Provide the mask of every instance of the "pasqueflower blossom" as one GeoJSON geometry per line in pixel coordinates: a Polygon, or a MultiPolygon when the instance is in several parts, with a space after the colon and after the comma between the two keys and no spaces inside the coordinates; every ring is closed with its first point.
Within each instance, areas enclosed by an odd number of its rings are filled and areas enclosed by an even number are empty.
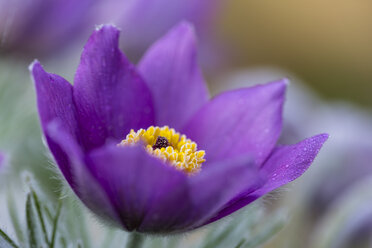
{"type": "Polygon", "coordinates": [[[269,192],[297,178],[308,168],[328,136],[324,134],[312,137],[294,145],[280,146],[276,144],[282,128],[282,109],[287,82],[283,80],[263,85],[225,92],[209,100],[207,88],[197,63],[196,44],[193,29],[188,23],[181,23],[152,45],[135,68],[118,48],[119,31],[115,27],[107,25],[99,27],[91,36],[82,53],[73,86],[60,76],[45,72],[39,62],[35,62],[29,67],[36,86],[38,108],[42,127],[48,146],[65,178],[82,202],[95,213],[128,231],[151,233],[167,233],[187,231],[215,221],[234,212],[269,192]]]}

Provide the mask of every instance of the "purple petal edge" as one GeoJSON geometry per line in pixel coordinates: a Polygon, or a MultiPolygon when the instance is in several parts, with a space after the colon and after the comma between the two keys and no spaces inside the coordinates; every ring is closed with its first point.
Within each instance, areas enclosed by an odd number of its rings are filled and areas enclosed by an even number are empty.
{"type": "Polygon", "coordinates": [[[277,188],[294,180],[302,175],[306,171],[313,161],[323,145],[328,138],[328,134],[321,134],[304,140],[294,145],[281,146],[274,149],[272,153],[261,169],[262,172],[267,175],[268,181],[259,189],[247,195],[241,195],[226,205],[224,209],[218,213],[218,215],[207,222],[210,223],[222,218],[236,211],[259,198],[264,195],[277,188]]]}
{"type": "Polygon", "coordinates": [[[235,156],[250,155],[254,160],[256,164],[261,164],[268,156],[274,147],[280,135],[282,124],[282,112],[287,80],[281,80],[274,82],[257,86],[224,92],[214,98],[202,107],[192,118],[183,131],[188,137],[197,143],[200,149],[206,150],[206,157],[207,161],[215,161],[223,159],[231,158],[235,156]]]}
{"type": "Polygon", "coordinates": [[[206,169],[206,173],[202,173],[190,179],[190,185],[191,195],[199,215],[195,215],[189,216],[196,218],[195,223],[191,228],[196,228],[205,224],[205,222],[212,218],[229,202],[237,195],[241,192],[253,192],[262,186],[265,181],[265,179],[255,164],[253,159],[249,156],[246,156],[215,163],[206,169]]]}
{"type": "Polygon", "coordinates": [[[118,142],[123,139],[129,133],[130,129],[146,128],[154,124],[154,113],[151,93],[134,67],[120,50],[118,46],[119,36],[119,30],[111,25],[103,25],[93,32],[85,46],[81,56],[81,60],[74,79],[74,100],[76,105],[79,121],[83,134],[86,147],[90,150],[101,146],[105,144],[110,140],[118,142]]]}
{"type": "Polygon", "coordinates": [[[66,179],[70,183],[72,183],[70,165],[66,153],[61,149],[59,145],[52,141],[46,133],[46,129],[50,122],[56,120],[64,124],[64,126],[69,135],[79,142],[78,126],[75,113],[75,107],[72,96],[72,85],[63,78],[57,75],[46,72],[38,61],[36,59],[29,67],[35,85],[37,100],[37,105],[42,129],[49,147],[57,163],[66,179]]]}
{"type": "Polygon", "coordinates": [[[140,72],[152,92],[156,114],[156,124],[160,126],[167,125],[179,130],[198,109],[206,103],[209,97],[207,88],[197,61],[197,55],[196,38],[193,26],[189,23],[185,22],[181,22],[160,39],[151,46],[143,57],[138,66],[140,72]]]}
{"type": "Polygon", "coordinates": [[[180,201],[189,206],[187,199],[187,175],[166,164],[159,159],[151,156],[140,146],[127,147],[107,146],[94,151],[89,156],[89,167],[95,177],[109,197],[113,206],[119,214],[122,221],[126,226],[129,231],[138,230],[142,232],[155,233],[170,232],[174,223],[184,212],[180,211],[179,205],[180,201]]]}
{"type": "Polygon", "coordinates": [[[120,218],[115,209],[113,209],[110,199],[103,190],[98,182],[92,174],[87,165],[85,155],[74,139],[65,130],[60,122],[56,120],[49,124],[46,130],[47,135],[52,141],[60,146],[63,151],[67,154],[67,158],[71,167],[70,169],[71,173],[71,182],[69,181],[70,186],[82,202],[95,213],[115,226],[120,226],[127,230],[125,225],[122,223],[120,218]]]}

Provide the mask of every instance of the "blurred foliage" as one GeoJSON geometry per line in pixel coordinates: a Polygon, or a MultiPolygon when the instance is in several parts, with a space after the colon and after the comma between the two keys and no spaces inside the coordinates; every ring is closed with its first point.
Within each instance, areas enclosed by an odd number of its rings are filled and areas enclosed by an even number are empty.
{"type": "MultiPolygon", "coordinates": [[[[7,225],[7,230],[13,230],[13,235],[9,235],[1,229],[0,234],[1,238],[0,243],[2,242],[10,247],[48,248],[61,247],[92,247],[86,232],[89,225],[86,222],[86,214],[82,208],[76,203],[76,199],[68,193],[60,193],[58,200],[41,192],[34,181],[27,175],[25,194],[17,191],[17,198],[25,200],[25,207],[19,206],[14,202],[12,194],[8,194],[8,208],[11,219],[12,229],[7,225]]],[[[8,192],[15,192],[7,188],[8,192]]],[[[22,201],[18,201],[20,206],[22,201]]]]}
{"type": "Polygon", "coordinates": [[[6,152],[9,158],[9,164],[1,177],[1,184],[19,185],[21,172],[26,170],[34,173],[38,180],[50,195],[54,195],[55,191],[58,190],[60,183],[56,178],[57,176],[55,168],[50,161],[54,161],[49,156],[42,141],[42,137],[36,108],[36,103],[33,85],[30,78],[28,70],[28,65],[23,62],[12,60],[0,60],[0,149],[6,152]]]}
{"type": "Polygon", "coordinates": [[[224,16],[220,21],[220,33],[231,43],[227,46],[234,53],[233,66],[246,66],[269,65],[283,68],[295,74],[327,97],[348,100],[372,106],[372,100],[370,96],[372,89],[372,45],[372,1],[356,1],[338,0],[324,1],[320,0],[310,1],[283,0],[279,1],[261,0],[230,0],[224,12],[224,16]]]}
{"type": "Polygon", "coordinates": [[[312,247],[323,248],[369,248],[372,244],[372,238],[370,234],[372,230],[372,178],[371,176],[370,178],[360,181],[343,195],[338,201],[333,204],[332,209],[329,213],[317,226],[312,236],[312,247]]]}

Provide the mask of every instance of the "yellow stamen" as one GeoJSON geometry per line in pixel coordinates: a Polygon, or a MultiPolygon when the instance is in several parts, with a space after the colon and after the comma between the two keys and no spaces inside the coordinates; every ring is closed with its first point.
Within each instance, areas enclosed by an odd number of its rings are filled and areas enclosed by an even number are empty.
{"type": "Polygon", "coordinates": [[[143,142],[148,153],[163,160],[174,166],[178,169],[188,173],[194,173],[199,171],[203,162],[205,162],[204,158],[205,154],[205,150],[197,150],[197,144],[189,139],[185,135],[181,135],[172,128],[167,126],[159,127],[150,126],[148,129],[140,129],[136,132],[132,129],[126,137],[118,146],[125,146],[137,144],[139,141],[143,142]]]}

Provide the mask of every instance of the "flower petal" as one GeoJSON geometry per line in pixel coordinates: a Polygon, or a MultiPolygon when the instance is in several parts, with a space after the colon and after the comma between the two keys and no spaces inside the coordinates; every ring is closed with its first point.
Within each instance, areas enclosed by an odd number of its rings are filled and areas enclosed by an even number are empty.
{"type": "Polygon", "coordinates": [[[206,157],[207,161],[215,161],[224,158],[224,159],[244,154],[248,154],[252,156],[257,164],[261,164],[267,157],[274,147],[280,134],[282,123],[282,108],[286,84],[286,80],[282,80],[273,83],[242,89],[225,92],[214,98],[197,112],[186,126],[183,132],[191,139],[198,144],[199,149],[206,150],[206,157]]]}
{"type": "Polygon", "coordinates": [[[208,92],[204,81],[197,63],[196,44],[194,31],[191,25],[187,23],[181,23],[170,31],[161,39],[154,44],[147,52],[139,64],[139,71],[144,78],[154,97],[154,105],[156,113],[156,124],[160,126],[167,125],[179,130],[185,123],[208,99],[208,92]]]}
{"type": "Polygon", "coordinates": [[[60,122],[54,121],[49,124],[46,131],[47,134],[54,143],[59,145],[63,151],[67,154],[67,158],[71,168],[72,179],[69,183],[74,191],[84,203],[89,208],[98,215],[109,221],[115,225],[119,225],[126,228],[121,221],[116,211],[113,207],[108,197],[89,170],[84,160],[85,160],[83,153],[79,146],[66,130],[63,127],[60,122]]]}
{"type": "Polygon", "coordinates": [[[253,168],[251,159],[243,158],[233,160],[215,163],[198,174],[188,177],[188,191],[184,192],[185,188],[179,186],[181,191],[175,193],[180,194],[176,197],[170,198],[168,202],[154,201],[146,217],[143,221],[139,230],[144,232],[159,229],[159,223],[162,223],[162,232],[181,232],[193,229],[203,225],[205,221],[209,219],[229,201],[242,191],[253,191],[262,185],[263,181],[259,174],[258,168],[253,168]],[[152,218],[147,217],[152,216],[152,218]]]}
{"type": "Polygon", "coordinates": [[[208,220],[212,218],[229,202],[242,192],[252,192],[262,186],[265,181],[262,174],[259,172],[259,168],[255,166],[253,160],[249,157],[241,157],[221,162],[217,162],[210,165],[200,174],[190,178],[190,195],[192,199],[194,207],[188,217],[193,224],[189,229],[198,227],[206,224],[208,220]]]}
{"type": "Polygon", "coordinates": [[[262,169],[271,179],[259,190],[255,193],[265,194],[277,188],[294,180],[300,176],[306,171],[313,161],[324,143],[328,138],[328,134],[321,134],[304,140],[294,145],[282,146],[276,148],[265,163],[262,169]]]}
{"type": "Polygon", "coordinates": [[[74,99],[77,107],[79,122],[82,128],[84,134],[86,145],[90,148],[98,147],[104,144],[110,139],[118,141],[122,140],[132,127],[133,129],[146,128],[153,124],[154,119],[151,94],[146,85],[136,71],[134,67],[125,57],[118,47],[119,32],[114,26],[103,26],[94,32],[88,41],[81,56],[81,61],[75,77],[74,92],[74,99]]]}
{"type": "Polygon", "coordinates": [[[45,135],[49,147],[63,174],[69,183],[71,183],[71,174],[68,160],[64,151],[60,147],[59,145],[52,141],[46,133],[46,129],[49,123],[54,120],[58,120],[59,122],[64,124],[64,127],[70,136],[79,141],[78,130],[78,126],[75,115],[75,107],[73,101],[71,84],[61,77],[57,75],[45,72],[39,62],[36,61],[31,64],[30,69],[35,85],[37,98],[37,103],[42,129],[45,135]]]}
{"type": "Polygon", "coordinates": [[[109,146],[92,152],[90,156],[90,169],[109,197],[113,205],[119,213],[128,230],[138,230],[142,232],[168,232],[172,230],[170,228],[178,219],[182,213],[179,209],[180,205],[184,204],[188,205],[187,184],[187,176],[183,173],[164,163],[161,160],[151,156],[146,152],[144,148],[139,146],[129,147],[123,147],[109,146]],[[166,208],[159,209],[160,205],[166,208]],[[158,212],[153,210],[162,210],[158,212]]]}
{"type": "Polygon", "coordinates": [[[212,222],[232,213],[243,207],[267,193],[277,188],[294,180],[303,174],[314,160],[323,144],[328,138],[328,134],[322,134],[307,139],[297,144],[279,147],[275,148],[273,152],[265,163],[261,170],[265,174],[267,175],[268,181],[259,189],[253,192],[242,195],[227,205],[216,217],[212,218],[209,222],[212,222]]]}

